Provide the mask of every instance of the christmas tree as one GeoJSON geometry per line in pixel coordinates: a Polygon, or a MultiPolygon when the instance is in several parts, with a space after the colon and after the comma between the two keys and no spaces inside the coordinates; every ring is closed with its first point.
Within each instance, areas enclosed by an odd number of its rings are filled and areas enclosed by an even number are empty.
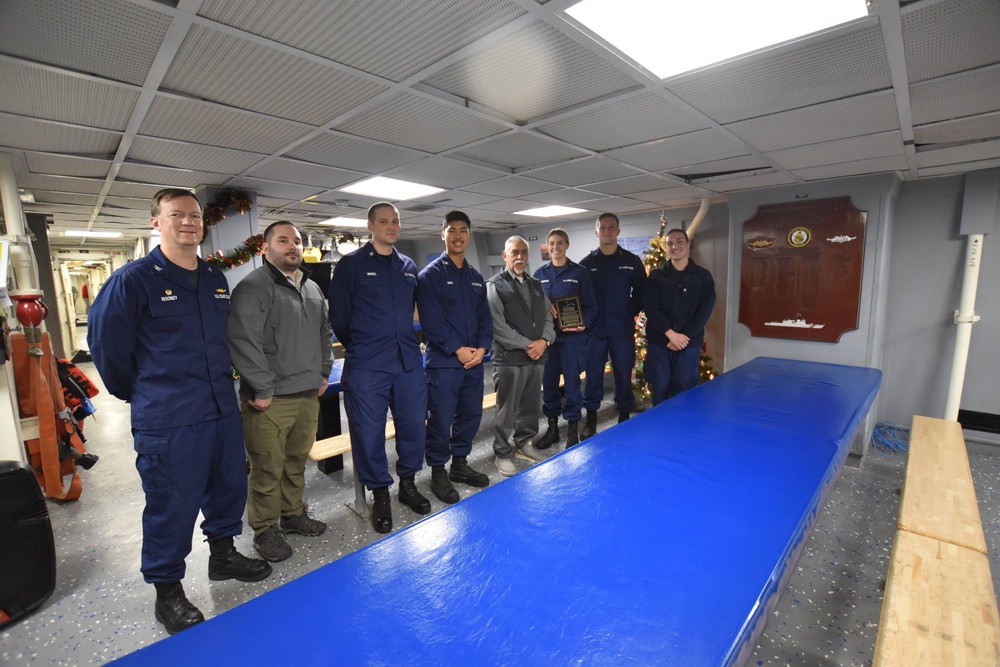
{"type": "MultiPolygon", "coordinates": [[[[645,330],[646,316],[641,312],[637,320],[634,336],[636,345],[636,359],[633,374],[633,392],[638,403],[651,398],[650,386],[644,375],[644,364],[648,345],[645,330]]],[[[642,259],[647,275],[653,270],[663,265],[667,260],[667,255],[665,241],[667,218],[664,211],[661,215],[659,232],[651,238],[642,259]]]]}

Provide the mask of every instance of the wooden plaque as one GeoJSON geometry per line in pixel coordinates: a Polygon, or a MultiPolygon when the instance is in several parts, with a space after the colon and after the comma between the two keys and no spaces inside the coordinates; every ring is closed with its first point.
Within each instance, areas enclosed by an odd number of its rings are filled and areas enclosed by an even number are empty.
{"type": "Polygon", "coordinates": [[[562,330],[586,325],[584,318],[581,298],[577,295],[555,299],[553,303],[556,310],[557,327],[562,330]]]}
{"type": "Polygon", "coordinates": [[[855,209],[848,197],[807,202],[761,206],[753,218],[744,222],[740,294],[739,322],[748,327],[753,336],[816,341],[837,342],[844,333],[858,327],[865,235],[866,213],[855,209]]]}

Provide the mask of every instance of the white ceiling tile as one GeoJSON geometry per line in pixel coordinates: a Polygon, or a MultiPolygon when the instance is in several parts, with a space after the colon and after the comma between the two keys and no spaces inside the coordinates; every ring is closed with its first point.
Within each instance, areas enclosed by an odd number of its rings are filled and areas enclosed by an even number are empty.
{"type": "Polygon", "coordinates": [[[1000,65],[916,84],[911,87],[911,106],[914,125],[920,125],[937,121],[981,114],[1000,110],[1000,65]]]}
{"type": "Polygon", "coordinates": [[[506,135],[494,140],[482,143],[457,151],[458,154],[485,162],[514,169],[546,164],[584,156],[586,153],[561,143],[529,133],[520,132],[506,135]]]}
{"type": "Polygon", "coordinates": [[[397,81],[412,75],[436,61],[501,27],[525,12],[516,3],[503,0],[381,0],[377,3],[340,2],[315,2],[308,0],[283,0],[279,4],[268,0],[207,0],[200,10],[200,14],[225,24],[397,81]]]}
{"type": "Polygon", "coordinates": [[[312,162],[375,174],[415,161],[423,157],[425,153],[411,149],[388,145],[371,140],[334,133],[324,133],[310,137],[287,152],[286,156],[312,162]]]}
{"type": "Polygon", "coordinates": [[[8,60],[0,60],[0,112],[46,119],[110,130],[124,130],[139,95],[137,90],[80,77],[61,74],[53,71],[8,60]]]}
{"type": "Polygon", "coordinates": [[[879,25],[874,23],[865,27],[850,26],[824,38],[806,40],[798,45],[769,51],[749,58],[741,59],[686,76],[680,77],[667,85],[668,89],[721,124],[767,115],[891,87],[891,81],[885,47],[879,25]]]}
{"type": "Polygon", "coordinates": [[[973,142],[956,146],[931,150],[917,150],[917,163],[920,168],[979,161],[991,159],[1000,158],[1000,140],[973,142]]]}
{"type": "Polygon", "coordinates": [[[151,67],[171,21],[170,15],[124,0],[4,0],[2,7],[3,19],[0,23],[0,44],[4,53],[137,85],[143,84],[151,67]]]}
{"type": "Polygon", "coordinates": [[[366,174],[301,161],[277,158],[262,163],[249,171],[247,175],[251,177],[289,183],[297,183],[326,189],[337,188],[364,178],[366,174]]]}
{"type": "Polygon", "coordinates": [[[994,63],[1000,59],[1000,3],[995,0],[945,0],[940,2],[915,3],[902,9],[901,16],[909,82],[921,81],[994,63]]]}
{"type": "Polygon", "coordinates": [[[535,21],[430,77],[425,82],[434,87],[501,112],[510,117],[524,121],[632,86],[636,81],[544,21],[535,21]]]}
{"type": "Polygon", "coordinates": [[[231,106],[316,125],[321,125],[381,92],[386,86],[246,40],[195,25],[189,32],[162,83],[163,88],[231,106]]]}
{"type": "Polygon", "coordinates": [[[133,142],[128,153],[127,160],[132,162],[192,169],[203,171],[221,173],[240,173],[265,158],[263,154],[228,149],[191,143],[138,136],[133,142]]]}
{"type": "Polygon", "coordinates": [[[143,135],[260,153],[273,153],[307,134],[310,130],[300,125],[240,112],[222,107],[162,96],[158,96],[154,101],[139,130],[143,135]]]}
{"type": "Polygon", "coordinates": [[[923,144],[959,142],[1000,137],[1000,112],[987,114],[920,126],[914,128],[915,140],[918,145],[923,144]]]}
{"type": "Polygon", "coordinates": [[[485,168],[462,161],[440,156],[432,156],[386,172],[386,176],[446,188],[455,188],[497,178],[503,174],[502,170],[485,168]]]}
{"type": "Polygon", "coordinates": [[[896,155],[863,160],[824,165],[794,170],[793,174],[805,180],[817,180],[867,174],[882,173],[909,169],[905,156],[896,155]]]}
{"type": "Polygon", "coordinates": [[[25,155],[30,171],[37,174],[58,174],[68,176],[103,179],[107,176],[112,163],[110,160],[106,160],[46,153],[26,152],[25,155]]]}
{"type": "Polygon", "coordinates": [[[706,123],[683,112],[653,91],[638,95],[632,95],[618,101],[602,104],[591,110],[575,114],[566,119],[540,125],[539,130],[570,143],[594,150],[605,150],[644,142],[664,137],[679,135],[708,127],[706,123]]]}
{"type": "Polygon", "coordinates": [[[827,164],[849,162],[872,158],[879,158],[892,155],[903,155],[903,138],[898,130],[879,134],[863,136],[785,149],[768,153],[769,157],[786,169],[795,170],[827,164]]]}
{"type": "Polygon", "coordinates": [[[557,189],[555,185],[530,178],[518,176],[509,176],[468,186],[462,189],[472,192],[500,197],[517,197],[557,189]]]}
{"type": "Polygon", "coordinates": [[[868,135],[898,129],[899,125],[893,93],[888,92],[846,99],[727,125],[727,129],[757,149],[764,152],[857,136],[868,135]]]}
{"type": "Polygon", "coordinates": [[[749,153],[748,149],[738,142],[715,130],[704,130],[621,149],[610,151],[604,155],[650,171],[663,171],[669,169],[707,161],[740,156],[749,153]]]}
{"type": "Polygon", "coordinates": [[[500,133],[506,129],[505,125],[485,119],[465,110],[412,94],[400,93],[384,103],[343,123],[336,128],[347,133],[380,140],[400,146],[436,153],[447,150],[500,133]]]}
{"type": "Polygon", "coordinates": [[[550,167],[533,170],[529,174],[534,178],[553,182],[568,186],[576,186],[608,180],[638,174],[639,170],[622,164],[618,161],[603,157],[591,157],[550,167]]]}
{"type": "Polygon", "coordinates": [[[589,184],[587,190],[610,195],[626,195],[637,192],[642,192],[676,186],[677,182],[654,175],[645,175],[633,176],[608,181],[589,184]]]}
{"type": "Polygon", "coordinates": [[[50,121],[38,120],[6,114],[0,114],[0,146],[16,149],[68,154],[109,156],[115,153],[121,138],[121,133],[75,127],[50,121]]]}

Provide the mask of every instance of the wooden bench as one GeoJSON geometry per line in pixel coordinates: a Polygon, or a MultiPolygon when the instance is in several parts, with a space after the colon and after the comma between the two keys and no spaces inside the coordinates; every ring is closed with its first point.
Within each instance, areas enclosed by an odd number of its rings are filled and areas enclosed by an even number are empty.
{"type": "Polygon", "coordinates": [[[965,443],[960,424],[956,422],[914,415],[911,429],[909,449],[897,528],[986,553],[986,544],[965,443]]]}
{"type": "MultiPolygon", "coordinates": [[[[342,455],[351,451],[350,436],[349,432],[315,441],[309,454],[311,460],[318,461],[338,455],[342,455]]],[[[484,395],[482,406],[484,411],[494,408],[496,404],[496,393],[484,395]]],[[[390,421],[386,423],[385,436],[386,441],[395,439],[395,427],[394,422],[390,421]]]]}
{"type": "Polygon", "coordinates": [[[917,416],[913,420],[897,530],[893,543],[873,667],[903,667],[952,665],[997,667],[1000,663],[1000,620],[966,448],[959,423],[917,416]]]}
{"type": "MultiPolygon", "coordinates": [[[[351,448],[349,432],[315,441],[309,454],[311,460],[318,461],[351,452],[351,448]]],[[[496,407],[496,393],[484,394],[482,405],[483,412],[496,407]]],[[[386,426],[385,437],[386,441],[393,439],[395,435],[395,428],[394,423],[390,421],[386,426]]],[[[581,373],[581,380],[585,378],[585,373],[581,373]]],[[[606,369],[605,374],[611,371],[606,369]]],[[[560,385],[564,382],[561,378],[560,385]]]]}
{"type": "Polygon", "coordinates": [[[873,667],[929,667],[972,666],[995,667],[1000,664],[1000,644],[997,633],[1000,621],[988,559],[980,552],[940,540],[898,529],[894,540],[873,663],[873,667]]]}

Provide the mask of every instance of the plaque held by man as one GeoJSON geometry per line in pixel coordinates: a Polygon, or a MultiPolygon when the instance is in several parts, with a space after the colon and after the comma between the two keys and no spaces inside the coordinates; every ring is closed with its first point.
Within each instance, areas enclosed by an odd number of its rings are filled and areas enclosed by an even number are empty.
{"type": "Polygon", "coordinates": [[[586,325],[583,314],[582,301],[578,295],[574,295],[555,299],[553,303],[556,313],[557,327],[562,331],[579,327],[586,325]]]}

